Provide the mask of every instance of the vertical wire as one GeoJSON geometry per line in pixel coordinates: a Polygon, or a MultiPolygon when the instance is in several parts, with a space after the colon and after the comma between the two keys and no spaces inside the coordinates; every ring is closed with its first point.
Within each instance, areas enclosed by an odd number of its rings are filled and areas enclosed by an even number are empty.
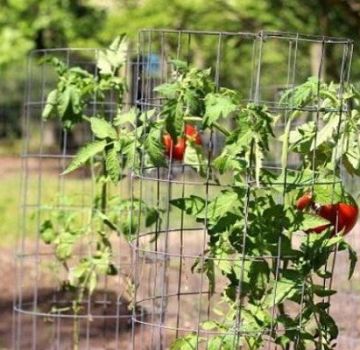
{"type": "MultiPolygon", "coordinates": [[[[44,131],[44,122],[41,117],[40,126],[40,131],[39,160],[37,188],[37,192],[36,207],[37,211],[36,222],[36,231],[35,254],[35,271],[33,293],[34,293],[33,302],[33,312],[35,313],[38,307],[38,300],[39,266],[41,261],[40,248],[40,236],[41,214],[42,193],[43,177],[42,169],[43,165],[43,159],[42,157],[43,153],[44,131]]],[[[36,350],[37,336],[37,317],[34,313],[33,317],[32,328],[32,349],[36,350]]],[[[44,104],[45,100],[45,88],[44,65],[41,68],[41,108],[44,104]]]]}
{"type": "MultiPolygon", "coordinates": [[[[205,250],[206,250],[208,231],[207,233],[208,217],[208,211],[210,192],[211,163],[212,159],[213,147],[213,138],[214,132],[212,128],[211,128],[209,141],[208,146],[207,164],[205,184],[205,205],[204,209],[205,217],[203,226],[202,245],[201,257],[200,261],[201,271],[203,270],[205,262],[205,250]]],[[[204,274],[200,273],[200,278],[197,307],[198,312],[197,316],[196,337],[196,349],[199,349],[199,342],[200,328],[202,312],[202,304],[203,294],[209,295],[209,289],[206,293],[203,289],[204,279],[204,274]]],[[[217,91],[219,88],[219,78],[220,76],[218,71],[220,66],[220,62],[222,39],[222,33],[218,33],[217,36],[218,41],[217,48],[216,70],[215,75],[215,86],[217,91]]]]}
{"type": "MultiPolygon", "coordinates": [[[[317,90],[316,94],[317,100],[316,112],[315,123],[314,148],[312,154],[312,171],[313,175],[312,180],[312,189],[314,192],[314,187],[316,183],[315,173],[316,169],[316,163],[315,165],[316,157],[316,151],[318,132],[319,128],[320,116],[320,108],[321,110],[320,100],[321,78],[323,67],[325,51],[325,38],[323,38],[321,45],[321,56],[319,66],[317,80],[318,78],[317,85],[317,90]]],[[[319,342],[321,345],[321,333],[319,333],[319,342]]],[[[325,270],[327,270],[327,264],[326,262],[325,270]]],[[[314,317],[316,318],[315,314],[314,317]]]]}
{"type": "MultiPolygon", "coordinates": [[[[298,50],[298,44],[299,36],[300,35],[296,34],[295,42],[295,46],[293,49],[293,41],[294,40],[290,39],[289,44],[288,69],[287,74],[287,79],[286,86],[290,86],[290,79],[292,89],[295,85],[297,56],[298,50]],[[292,59],[293,61],[291,65],[292,59]]],[[[282,236],[280,233],[277,248],[278,246],[276,261],[275,281],[274,290],[274,294],[272,311],[270,333],[272,333],[274,329],[275,308],[275,303],[277,291],[277,287],[280,273],[281,255],[282,251],[281,247],[282,245],[282,236]]],[[[283,190],[282,195],[283,206],[285,204],[288,182],[287,184],[288,168],[288,156],[287,154],[285,169],[281,169],[284,171],[283,190]]],[[[292,105],[292,101],[291,104],[290,109],[285,109],[285,126],[289,121],[289,110],[290,112],[292,105]]],[[[283,262],[284,266],[286,265],[285,259],[283,262]]],[[[269,349],[270,347],[270,341],[269,343],[269,349]]],[[[275,327],[277,327],[276,323],[275,327]]],[[[284,229],[284,227],[281,228],[284,229]]],[[[277,311],[276,314],[277,317],[277,311]]]]}
{"type": "Polygon", "coordinates": [[[253,94],[254,86],[254,82],[255,78],[254,77],[256,74],[256,70],[257,44],[257,40],[253,40],[252,50],[251,59],[251,71],[250,78],[251,76],[249,95],[249,99],[251,102],[254,98],[253,94]]]}
{"type": "Polygon", "coordinates": [[[20,340],[22,337],[22,324],[21,320],[22,318],[21,314],[23,298],[22,290],[23,286],[23,279],[24,263],[25,249],[26,223],[27,209],[28,187],[28,172],[29,136],[30,138],[29,128],[31,113],[30,92],[32,89],[32,62],[34,53],[32,52],[28,56],[27,61],[26,74],[28,81],[25,87],[25,105],[23,121],[23,133],[24,140],[22,144],[21,159],[21,170],[22,174],[20,196],[20,214],[21,216],[19,234],[17,246],[16,261],[16,266],[17,270],[16,274],[17,278],[17,297],[15,300],[15,304],[18,310],[16,316],[14,315],[16,330],[14,330],[15,337],[14,348],[19,349],[21,348],[20,340]]]}
{"type": "MultiPolygon", "coordinates": [[[[339,121],[337,127],[337,135],[339,135],[341,126],[344,109],[344,86],[346,77],[345,76],[346,62],[348,58],[349,52],[349,46],[345,44],[343,46],[343,51],[341,67],[340,74],[338,97],[340,101],[339,112],[339,121]]],[[[333,178],[333,195],[335,191],[336,175],[336,163],[338,152],[339,144],[339,140],[335,146],[335,150],[334,163],[333,165],[334,169],[333,178]]],[[[332,276],[333,276],[335,268],[336,259],[338,250],[338,245],[337,243],[333,254],[332,264],[330,270],[332,276]]],[[[330,278],[329,283],[328,289],[331,290],[333,282],[333,278],[330,278]]],[[[331,297],[329,294],[327,301],[330,305],[331,297]]],[[[336,221],[335,234],[337,234],[337,228],[338,224],[336,221]]],[[[330,311],[330,306],[327,310],[328,314],[330,311]]],[[[347,114],[352,112],[347,110],[347,114]]],[[[326,281],[324,277],[324,285],[326,281]]],[[[338,221],[338,216],[335,220],[338,221]]],[[[340,152],[343,152],[342,148],[340,152]]]]}
{"type": "MultiPolygon", "coordinates": [[[[176,325],[175,338],[177,339],[179,335],[179,329],[181,309],[180,307],[181,303],[182,290],[181,286],[182,286],[183,261],[184,243],[184,211],[181,211],[180,222],[180,234],[179,257],[179,265],[177,291],[177,298],[176,321],[176,325]]],[[[181,185],[181,198],[185,198],[186,181],[185,172],[185,165],[186,164],[182,163],[181,168],[181,178],[182,176],[181,185]]],[[[191,41],[192,35],[188,32],[187,45],[187,64],[190,65],[190,57],[191,41]]]]}
{"type": "MultiPolygon", "coordinates": [[[[139,234],[140,233],[136,232],[135,247],[134,245],[134,241],[132,241],[131,257],[132,263],[131,262],[133,273],[134,288],[133,295],[132,321],[131,336],[132,350],[136,350],[135,330],[137,319],[136,309],[137,305],[138,277],[139,248],[139,234]]],[[[142,40],[143,32],[139,30],[138,35],[138,41],[137,39],[138,48],[136,64],[135,70],[136,72],[135,85],[134,89],[136,96],[136,105],[140,105],[140,112],[142,112],[142,107],[141,102],[142,98],[140,93],[140,101],[138,101],[138,95],[139,81],[141,77],[142,73],[142,63],[140,63],[140,57],[143,61],[142,50],[142,40]]],[[[131,223],[134,215],[134,175],[135,161],[136,155],[135,156],[131,167],[130,178],[130,200],[131,204],[130,219],[131,223]]],[[[137,133],[135,133],[134,152],[136,153],[137,133]]],[[[135,125],[138,126],[138,116],[136,119],[135,125]]],[[[142,200],[141,196],[139,194],[139,200],[142,200]]],[[[143,328],[142,324],[140,328],[143,328]]],[[[117,342],[117,348],[118,346],[118,340],[117,342]]],[[[141,174],[142,169],[140,169],[141,174]]]]}
{"type": "MultiPolygon", "coordinates": [[[[241,344],[239,344],[241,335],[241,327],[242,303],[242,297],[241,299],[243,281],[244,275],[244,269],[246,258],[246,242],[248,227],[248,217],[250,200],[251,192],[251,180],[252,182],[251,170],[252,164],[250,163],[247,169],[245,179],[246,186],[246,191],[244,207],[244,227],[242,239],[242,249],[240,258],[241,260],[240,264],[241,264],[240,274],[235,301],[236,309],[235,329],[234,340],[235,346],[242,348],[241,344]]],[[[260,40],[258,52],[258,56],[256,68],[257,68],[256,75],[255,85],[254,102],[257,103],[259,102],[259,93],[261,73],[262,52],[264,36],[261,31],[255,40],[256,43],[259,39],[260,40]]]]}

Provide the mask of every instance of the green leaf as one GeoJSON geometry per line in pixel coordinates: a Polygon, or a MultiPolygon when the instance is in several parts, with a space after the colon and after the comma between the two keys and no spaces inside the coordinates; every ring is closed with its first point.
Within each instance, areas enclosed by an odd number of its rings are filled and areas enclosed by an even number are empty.
{"type": "Polygon", "coordinates": [[[220,328],[221,330],[221,328],[217,322],[209,320],[209,321],[202,322],[201,325],[202,329],[207,330],[216,330],[220,328]]]}
{"type": "Polygon", "coordinates": [[[55,251],[56,256],[59,260],[63,261],[68,259],[72,254],[73,248],[76,238],[72,233],[68,232],[62,232],[57,237],[56,241],[57,245],[55,251]]]}
{"type": "Polygon", "coordinates": [[[311,288],[313,293],[320,297],[325,297],[330,296],[336,294],[336,291],[334,290],[327,289],[322,285],[312,285],[311,288]]]}
{"type": "Polygon", "coordinates": [[[226,118],[230,114],[236,111],[238,107],[233,101],[233,97],[218,93],[211,93],[206,95],[205,102],[205,118],[204,122],[206,126],[210,126],[220,118],[226,118]]]}
{"type": "Polygon", "coordinates": [[[269,281],[270,271],[268,264],[265,260],[261,260],[257,261],[256,260],[251,263],[249,273],[249,282],[251,286],[252,290],[252,296],[257,299],[259,299],[262,297],[266,290],[267,285],[269,281]]]}
{"type": "Polygon", "coordinates": [[[64,91],[58,92],[57,97],[57,108],[60,118],[62,119],[64,118],[66,114],[68,109],[70,109],[71,105],[71,95],[74,88],[75,87],[70,85],[66,87],[64,91]]]}
{"type": "Polygon", "coordinates": [[[330,225],[330,222],[326,219],[321,217],[321,216],[313,214],[304,213],[303,216],[303,221],[302,221],[300,226],[299,229],[305,231],[309,230],[322,226],[330,225]]]}
{"type": "Polygon", "coordinates": [[[146,212],[145,225],[146,227],[150,227],[151,226],[155,223],[157,222],[160,217],[160,214],[158,210],[154,208],[147,208],[146,212]]]}
{"type": "Polygon", "coordinates": [[[227,212],[228,213],[238,214],[239,201],[237,193],[229,190],[224,190],[208,205],[207,212],[207,217],[212,220],[217,220],[217,218],[226,216],[227,212]]]}
{"type": "Polygon", "coordinates": [[[46,104],[43,110],[42,114],[42,118],[47,119],[53,112],[57,103],[57,94],[58,94],[56,89],[54,89],[48,94],[46,104]]]}
{"type": "Polygon", "coordinates": [[[298,282],[284,278],[280,278],[274,285],[270,294],[267,294],[264,300],[263,305],[265,307],[272,307],[273,305],[277,305],[281,303],[286,299],[288,299],[292,297],[298,292],[299,286],[298,282]]]}
{"type": "Polygon", "coordinates": [[[119,112],[114,119],[113,124],[116,126],[120,126],[128,123],[135,127],[136,123],[136,119],[138,114],[138,112],[136,108],[132,108],[128,111],[124,112],[119,111],[119,112]]]}
{"type": "Polygon", "coordinates": [[[357,252],[352,248],[350,244],[343,240],[339,243],[338,249],[339,251],[346,250],[348,251],[349,261],[350,262],[349,266],[349,270],[348,279],[351,279],[355,270],[358,258],[357,257],[357,252]]]}
{"type": "Polygon", "coordinates": [[[187,140],[186,142],[186,146],[184,156],[184,164],[189,165],[193,168],[198,172],[200,176],[204,176],[206,175],[205,170],[205,161],[202,150],[202,146],[198,145],[191,141],[187,140]]]}
{"type": "Polygon", "coordinates": [[[179,87],[178,84],[174,83],[164,83],[154,88],[154,91],[159,92],[160,95],[166,98],[170,99],[174,99],[176,98],[179,87]]]}
{"type": "Polygon", "coordinates": [[[90,276],[89,274],[88,287],[89,293],[91,294],[95,291],[97,284],[97,276],[95,271],[91,271],[90,276]]]}
{"type": "Polygon", "coordinates": [[[114,147],[110,148],[112,149],[106,150],[106,160],[105,158],[106,169],[113,183],[117,183],[119,180],[121,173],[120,160],[119,162],[118,154],[115,148],[114,147]]]}
{"type": "Polygon", "coordinates": [[[171,350],[196,350],[198,347],[198,341],[200,344],[201,339],[199,336],[194,333],[193,333],[177,339],[171,344],[170,349],[171,350]]]}
{"type": "Polygon", "coordinates": [[[204,210],[205,206],[205,201],[203,198],[193,195],[192,195],[188,198],[180,198],[171,200],[170,203],[176,207],[184,211],[189,215],[196,216],[204,210]]]}
{"type": "Polygon", "coordinates": [[[184,73],[188,71],[188,66],[187,62],[181,60],[175,59],[171,59],[170,62],[173,66],[175,70],[179,72],[184,73]]]}
{"type": "Polygon", "coordinates": [[[181,100],[175,101],[171,100],[167,102],[162,111],[161,114],[165,119],[165,126],[166,130],[170,135],[175,144],[177,143],[177,138],[183,134],[184,128],[184,106],[181,100]]]}
{"type": "MultiPolygon", "coordinates": [[[[317,204],[322,205],[341,202],[344,198],[343,193],[343,188],[341,184],[342,183],[337,183],[333,184],[316,184],[314,187],[314,199],[317,204]]],[[[332,178],[328,180],[332,182],[337,180],[336,178],[332,178]]]]}
{"type": "Polygon", "coordinates": [[[159,167],[166,166],[165,155],[165,149],[162,140],[162,134],[160,128],[153,126],[150,130],[144,142],[144,147],[146,151],[149,156],[151,161],[154,166],[159,167]]]}
{"type": "Polygon", "coordinates": [[[54,230],[54,228],[52,223],[50,220],[46,220],[41,224],[40,229],[40,236],[43,241],[47,244],[51,244],[55,239],[56,237],[56,233],[54,230]]]}
{"type": "Polygon", "coordinates": [[[113,139],[113,140],[117,138],[117,133],[110,123],[103,119],[95,117],[90,118],[90,120],[92,133],[93,132],[97,138],[103,139],[108,138],[113,139]]]}
{"type": "Polygon", "coordinates": [[[126,61],[127,53],[127,47],[128,45],[125,39],[125,34],[120,36],[116,37],[108,49],[101,51],[98,56],[97,62],[97,66],[103,75],[113,75],[120,66],[126,61]]]}
{"type": "Polygon", "coordinates": [[[105,149],[106,145],[107,144],[105,140],[100,140],[102,141],[95,141],[91,143],[88,144],[81,149],[80,150],[67,168],[62,174],[63,175],[67,174],[75,170],[85,164],[89,159],[105,149]]]}

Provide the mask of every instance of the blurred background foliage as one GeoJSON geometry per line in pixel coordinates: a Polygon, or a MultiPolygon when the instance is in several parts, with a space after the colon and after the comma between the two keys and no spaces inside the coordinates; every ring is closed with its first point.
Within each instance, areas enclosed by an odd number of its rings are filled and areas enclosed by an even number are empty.
{"type": "MultiPolygon", "coordinates": [[[[355,51],[353,63],[352,78],[356,81],[360,79],[360,58],[357,40],[360,33],[360,4],[358,0],[326,0],[310,1],[288,0],[125,0],[0,0],[0,122],[0,136],[8,136],[19,137],[21,133],[18,125],[19,115],[24,94],[24,80],[26,76],[25,63],[27,54],[34,49],[65,47],[95,47],[108,45],[117,34],[125,31],[131,39],[136,39],[137,31],[142,28],[164,28],[227,31],[248,31],[255,32],[261,29],[347,37],[355,40],[355,51]]],[[[236,77],[233,70],[238,70],[238,75],[246,75],[247,68],[233,66],[228,69],[229,79],[236,77]]],[[[327,62],[327,75],[333,75],[331,57],[327,62]]],[[[274,62],[279,61],[278,53],[274,51],[273,55],[267,59],[274,62]]],[[[301,55],[310,56],[311,52],[302,51],[301,55]]],[[[235,49],[233,56],[235,62],[237,53],[235,49]]]]}

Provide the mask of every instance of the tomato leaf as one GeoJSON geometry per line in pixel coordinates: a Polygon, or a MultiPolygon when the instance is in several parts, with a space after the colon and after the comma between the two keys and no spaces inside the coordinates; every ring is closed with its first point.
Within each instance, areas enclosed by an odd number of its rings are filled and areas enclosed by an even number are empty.
{"type": "Polygon", "coordinates": [[[187,215],[197,216],[204,210],[206,201],[202,198],[194,195],[192,195],[188,198],[181,198],[170,200],[170,203],[181,210],[185,211],[187,215]]]}
{"type": "Polygon", "coordinates": [[[163,144],[162,135],[160,128],[155,125],[153,125],[150,129],[149,133],[148,133],[144,142],[144,146],[146,151],[149,156],[151,161],[154,166],[159,167],[166,166],[165,155],[165,149],[163,144]]]}
{"type": "Polygon", "coordinates": [[[210,127],[219,119],[228,117],[228,115],[236,111],[238,107],[236,103],[234,103],[232,96],[229,96],[222,93],[211,93],[206,95],[205,102],[205,108],[204,123],[203,121],[205,127],[210,127]]]}
{"type": "Polygon", "coordinates": [[[114,127],[108,122],[104,119],[99,118],[95,117],[91,117],[93,118],[90,118],[91,129],[94,134],[97,138],[103,139],[108,138],[115,140],[117,137],[117,133],[114,127]]]}
{"type": "Polygon", "coordinates": [[[106,145],[107,144],[105,140],[100,140],[102,141],[95,141],[86,145],[77,153],[75,157],[64,172],[61,174],[63,175],[67,174],[71,172],[85,164],[89,159],[105,149],[106,145]]]}
{"type": "Polygon", "coordinates": [[[184,156],[184,164],[190,165],[193,168],[199,173],[199,175],[204,177],[206,175],[205,168],[205,160],[202,151],[202,147],[201,145],[197,145],[195,142],[187,140],[186,142],[186,146],[184,156]]]}
{"type": "Polygon", "coordinates": [[[42,118],[46,119],[50,117],[50,116],[53,112],[54,111],[56,106],[57,106],[57,96],[58,94],[57,89],[54,89],[48,94],[46,104],[43,110],[42,114],[42,118]]]}
{"type": "Polygon", "coordinates": [[[299,229],[305,231],[311,230],[312,229],[330,224],[330,221],[327,220],[318,215],[305,213],[303,215],[303,219],[300,225],[299,229]]]}
{"type": "Polygon", "coordinates": [[[110,178],[113,182],[113,183],[117,183],[119,180],[121,173],[121,168],[118,153],[115,148],[116,147],[110,147],[112,148],[106,150],[105,162],[107,173],[109,174],[110,178]]]}

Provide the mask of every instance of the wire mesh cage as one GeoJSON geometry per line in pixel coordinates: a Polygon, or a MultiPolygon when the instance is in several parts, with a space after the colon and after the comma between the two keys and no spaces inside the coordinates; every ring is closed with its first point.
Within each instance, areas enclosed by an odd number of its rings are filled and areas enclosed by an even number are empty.
{"type": "Polygon", "coordinates": [[[127,172],[118,175],[115,183],[109,183],[104,165],[96,154],[88,164],[67,175],[62,174],[74,160],[77,153],[94,140],[92,118],[103,119],[110,123],[120,112],[128,110],[132,100],[132,89],[134,85],[134,55],[118,42],[108,49],[66,49],[38,50],[31,53],[28,61],[26,101],[24,105],[22,167],[22,183],[20,235],[16,257],[16,274],[17,282],[14,315],[13,349],[126,349],[130,342],[131,326],[131,251],[124,235],[116,235],[114,226],[111,231],[106,226],[104,217],[109,218],[121,212],[121,206],[130,196],[127,172]]]}
{"type": "Polygon", "coordinates": [[[352,41],[345,39],[270,32],[242,33],[159,30],[142,30],[139,35],[139,86],[136,104],[140,107],[138,142],[139,159],[133,168],[132,187],[133,200],[160,213],[154,225],[144,229],[144,210],[133,210],[133,216],[140,223],[133,240],[135,280],[135,306],[142,310],[141,317],[134,311],[133,322],[140,330],[133,335],[133,349],[331,349],[337,342],[338,328],[330,313],[331,296],[335,293],[333,277],[338,251],[348,250],[350,257],[350,276],[354,271],[355,253],[343,238],[356,224],[358,210],[354,200],[344,189],[341,176],[345,172],[356,175],[358,166],[352,155],[358,160],[358,152],[344,140],[355,137],[357,129],[348,128],[358,108],[357,93],[349,83],[352,48],[352,41]],[[340,206],[352,212],[345,221],[340,206]]]}

